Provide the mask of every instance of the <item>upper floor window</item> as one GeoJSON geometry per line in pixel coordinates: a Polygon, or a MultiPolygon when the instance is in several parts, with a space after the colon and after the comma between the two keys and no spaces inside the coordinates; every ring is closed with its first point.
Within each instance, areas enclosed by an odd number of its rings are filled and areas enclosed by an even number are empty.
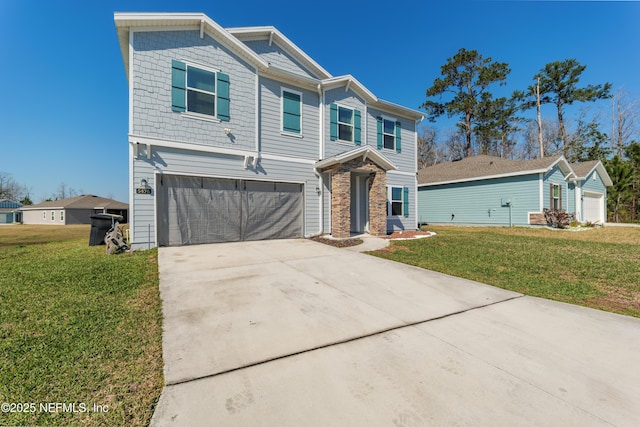
{"type": "Polygon", "coordinates": [[[301,134],[302,94],[297,92],[282,89],[282,131],[288,133],[301,134]]]}
{"type": "Polygon", "coordinates": [[[215,116],[215,109],[216,105],[215,98],[215,84],[216,80],[214,72],[201,69],[191,66],[187,66],[187,97],[186,110],[188,111],[211,116],[215,116]]]}
{"type": "Polygon", "coordinates": [[[386,148],[384,149],[394,150],[399,153],[401,152],[401,122],[379,116],[377,118],[377,143],[378,149],[386,148]]]}
{"type": "Polygon", "coordinates": [[[229,76],[221,72],[196,66],[179,61],[173,60],[172,65],[171,89],[172,97],[172,111],[193,113],[204,116],[215,117],[223,121],[230,121],[229,109],[230,105],[229,92],[229,76]]]}
{"type": "Polygon", "coordinates": [[[354,126],[353,121],[354,117],[354,113],[353,109],[338,106],[338,139],[344,141],[353,142],[354,131],[354,126]]]}
{"type": "Polygon", "coordinates": [[[357,145],[361,145],[361,114],[359,110],[339,105],[332,103],[330,106],[330,134],[332,141],[338,140],[338,141],[354,143],[357,145]]]}

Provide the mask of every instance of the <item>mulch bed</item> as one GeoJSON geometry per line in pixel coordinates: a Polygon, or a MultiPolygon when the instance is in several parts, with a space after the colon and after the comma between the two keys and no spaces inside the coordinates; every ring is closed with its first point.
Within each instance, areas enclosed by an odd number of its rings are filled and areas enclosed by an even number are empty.
{"type": "Polygon", "coordinates": [[[308,238],[314,241],[332,246],[341,248],[355,246],[363,243],[363,240],[358,238],[338,239],[331,238],[320,236],[315,236],[308,238]]]}

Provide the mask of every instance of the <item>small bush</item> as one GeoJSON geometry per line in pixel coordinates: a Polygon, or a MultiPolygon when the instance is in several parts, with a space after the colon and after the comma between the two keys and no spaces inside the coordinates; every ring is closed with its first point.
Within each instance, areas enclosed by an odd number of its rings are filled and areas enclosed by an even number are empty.
{"type": "Polygon", "coordinates": [[[555,228],[564,229],[574,221],[575,221],[575,214],[570,214],[565,211],[566,210],[548,209],[545,208],[543,211],[547,224],[555,228]]]}

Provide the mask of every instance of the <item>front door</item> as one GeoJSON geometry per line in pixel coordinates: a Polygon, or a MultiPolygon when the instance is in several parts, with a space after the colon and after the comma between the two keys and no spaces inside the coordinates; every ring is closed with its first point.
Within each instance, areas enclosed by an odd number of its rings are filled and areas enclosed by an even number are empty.
{"type": "Polygon", "coordinates": [[[368,207],[369,203],[368,194],[369,174],[364,174],[352,172],[351,177],[350,193],[351,195],[350,209],[351,221],[351,232],[359,234],[365,233],[369,231],[369,218],[368,207]]]}

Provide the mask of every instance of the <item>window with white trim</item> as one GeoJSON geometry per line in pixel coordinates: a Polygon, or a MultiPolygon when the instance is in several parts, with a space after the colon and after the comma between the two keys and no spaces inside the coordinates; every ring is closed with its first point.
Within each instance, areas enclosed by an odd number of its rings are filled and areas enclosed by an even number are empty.
{"type": "Polygon", "coordinates": [[[562,208],[562,194],[561,196],[562,189],[561,185],[557,184],[551,184],[551,208],[557,210],[563,209],[562,208]]]}
{"type": "Polygon", "coordinates": [[[338,140],[342,141],[353,142],[354,140],[354,110],[343,106],[338,106],[338,140]]]}
{"type": "Polygon", "coordinates": [[[47,212],[45,211],[43,211],[43,220],[46,220],[47,218],[47,212]]]}
{"type": "Polygon", "coordinates": [[[389,211],[388,216],[399,216],[403,215],[403,187],[390,187],[389,192],[389,211]]]}
{"type": "Polygon", "coordinates": [[[64,220],[64,210],[61,210],[59,213],[59,217],[61,222],[65,221],[64,220]]]}
{"type": "Polygon", "coordinates": [[[391,149],[391,150],[395,149],[396,129],[396,122],[385,118],[383,118],[383,147],[387,149],[391,149]]]}
{"type": "Polygon", "coordinates": [[[210,116],[215,116],[216,95],[215,91],[216,73],[189,65],[187,65],[187,80],[186,91],[187,89],[186,107],[187,111],[210,116]]]}
{"type": "Polygon", "coordinates": [[[302,122],[301,118],[302,110],[302,93],[288,90],[282,89],[282,102],[281,106],[282,114],[282,132],[300,135],[302,122]]]}
{"type": "Polygon", "coordinates": [[[51,211],[51,221],[55,221],[55,211],[51,211]]]}

